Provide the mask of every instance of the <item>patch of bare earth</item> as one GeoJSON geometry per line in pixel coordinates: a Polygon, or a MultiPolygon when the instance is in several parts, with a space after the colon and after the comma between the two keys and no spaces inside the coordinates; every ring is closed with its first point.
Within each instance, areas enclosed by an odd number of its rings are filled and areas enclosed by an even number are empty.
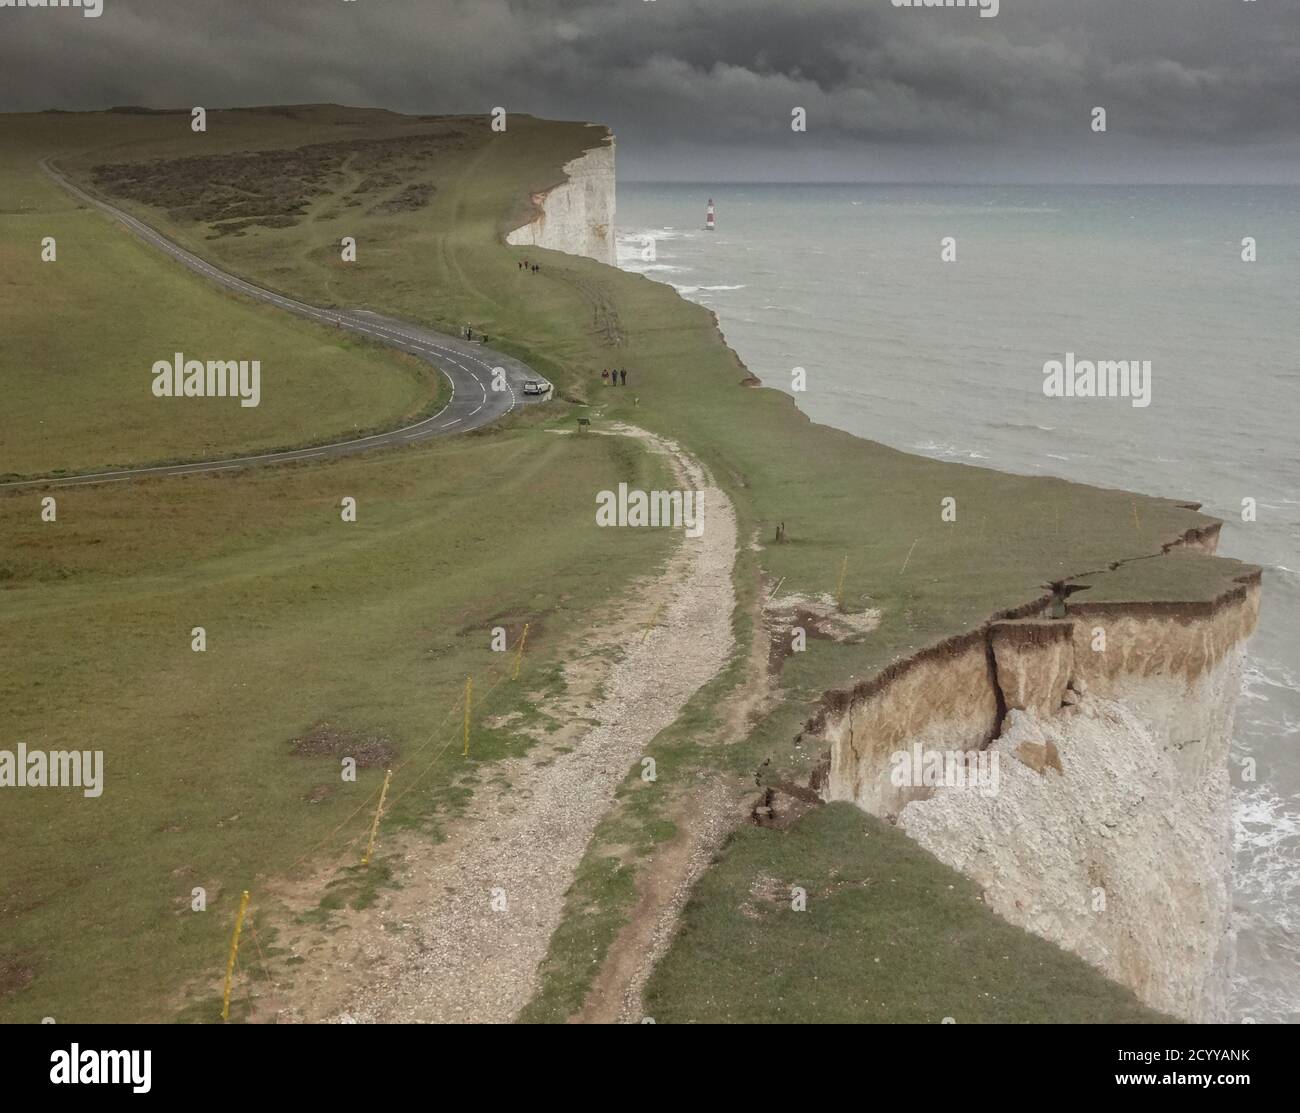
{"type": "Polygon", "coordinates": [[[639,587],[616,620],[596,625],[584,652],[576,653],[567,668],[568,690],[562,700],[541,709],[567,723],[523,758],[494,764],[444,842],[434,847],[412,836],[399,841],[400,852],[385,859],[404,884],[381,895],[375,906],[360,913],[345,909],[327,931],[280,941],[305,962],[295,967],[274,1019],[379,1022],[496,1022],[512,1020],[536,990],[537,970],[561,917],[565,895],[598,822],[612,804],[615,790],[660,731],[672,723],[690,697],[722,668],[731,655],[736,523],[730,502],[695,461],[674,444],[640,430],[619,425],[615,432],[644,440],[648,447],[667,456],[681,486],[705,493],[703,536],[684,539],[662,576],[639,587]]]}
{"type": "Polygon", "coordinates": [[[293,739],[291,743],[291,752],[298,756],[320,756],[351,757],[359,768],[388,767],[398,755],[391,739],[382,734],[365,734],[337,727],[327,722],[316,723],[304,736],[293,739]]]}
{"type": "Polygon", "coordinates": [[[860,611],[843,611],[830,594],[804,595],[796,593],[779,594],[774,591],[764,604],[764,619],[770,629],[771,634],[768,664],[771,671],[780,672],[787,657],[794,651],[796,632],[802,630],[804,641],[810,638],[825,639],[845,643],[855,642],[878,627],[881,619],[881,611],[870,608],[860,611]]]}
{"type": "Polygon", "coordinates": [[[0,956],[0,998],[19,992],[32,982],[35,971],[35,960],[31,954],[10,954],[0,956]]]}

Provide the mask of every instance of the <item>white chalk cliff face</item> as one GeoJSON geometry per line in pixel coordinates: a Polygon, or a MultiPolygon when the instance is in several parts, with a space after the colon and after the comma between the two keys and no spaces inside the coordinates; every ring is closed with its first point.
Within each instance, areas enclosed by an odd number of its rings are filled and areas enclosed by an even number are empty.
{"type": "Polygon", "coordinates": [[[986,902],[1004,918],[1079,954],[1154,1008],[1195,1022],[1223,1019],[1233,958],[1229,754],[1245,644],[1258,619],[1258,578],[1208,607],[1079,606],[1065,620],[1039,615],[991,624],[983,635],[928,658],[853,700],[824,723],[832,751],[823,794],[892,818],[931,853],[981,884],[986,902]],[[918,744],[925,750],[986,749],[998,757],[998,790],[936,786],[897,788],[890,783],[888,755],[918,744]],[[1094,632],[1106,629],[1106,651],[1098,652],[1094,632]]]}
{"type": "Polygon", "coordinates": [[[615,200],[615,152],[613,136],[602,129],[600,143],[564,166],[566,180],[545,191],[531,195],[536,214],[533,220],[508,233],[507,244],[534,246],[586,257],[611,265],[616,265],[614,230],[615,200]]]}

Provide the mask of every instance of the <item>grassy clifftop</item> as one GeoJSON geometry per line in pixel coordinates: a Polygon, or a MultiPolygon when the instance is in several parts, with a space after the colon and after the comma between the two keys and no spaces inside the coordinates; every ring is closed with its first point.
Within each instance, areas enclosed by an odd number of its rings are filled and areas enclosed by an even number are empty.
{"type": "MultiPolygon", "coordinates": [[[[775,777],[805,760],[789,744],[823,692],[1042,595],[1047,585],[1150,554],[1210,519],[1170,501],[920,459],[809,422],[783,392],[741,385],[748,373],[705,311],[665,286],[579,258],[503,245],[503,231],[527,214],[527,194],[551,185],[594,138],[591,126],[512,115],[505,133],[491,133],[486,117],[433,118],[324,106],[209,113],[207,133],[191,133],[188,114],[60,114],[0,119],[8,172],[33,190],[35,160],[51,155],[75,178],[226,269],[311,302],[377,310],[455,331],[467,322],[555,380],[562,396],[552,406],[465,441],[262,475],[77,494],[95,523],[81,544],[112,543],[111,558],[53,543],[18,499],[0,499],[9,593],[6,737],[66,741],[80,732],[69,684],[118,743],[142,762],[167,750],[169,729],[184,722],[189,746],[229,752],[248,778],[272,777],[256,814],[273,815],[305,790],[267,769],[273,747],[319,718],[346,713],[354,723],[380,722],[412,747],[435,701],[383,715],[428,680],[420,650],[432,640],[439,684],[463,674],[469,638],[499,615],[551,614],[550,661],[628,581],[663,558],[662,535],[588,528],[593,493],[648,474],[644,463],[529,428],[591,414],[629,421],[675,439],[706,463],[736,504],[741,530],[736,628],[744,643],[768,587],[809,595],[834,592],[842,567],[845,610],[880,610],[879,628],[853,644],[815,638],[773,676],[781,701],[737,736],[711,705],[744,680],[742,661],[660,740],[661,797],[625,793],[570,896],[573,911],[601,911],[557,936],[537,1017],[570,1013],[626,909],[637,870],[669,832],[663,802],[701,771],[750,781],[763,761],[775,777]],[[239,626],[239,668],[226,657],[198,716],[161,638],[185,635],[223,584],[239,626]],[[313,544],[339,497],[361,487],[383,508],[365,545],[313,544]],[[323,653],[288,708],[263,695],[233,709],[220,684],[244,684],[323,653]],[[164,513],[169,545],[139,529],[114,538],[107,521],[125,513],[136,525],[164,513]],[[627,389],[601,388],[601,367],[627,367],[627,389]],[[561,607],[535,585],[562,567],[561,607]],[[549,500],[539,508],[521,474],[547,479],[549,500]],[[41,691],[49,675],[63,677],[53,717],[41,691]],[[199,541],[237,520],[210,557],[199,541]],[[600,847],[616,841],[642,850],[613,860],[600,847]],[[522,535],[531,553],[526,569],[508,555],[522,535]],[[340,260],[342,237],[357,239],[357,262],[340,260]],[[544,264],[540,276],[519,271],[523,256],[544,264]],[[946,498],[956,499],[956,521],[940,518],[946,498]],[[438,553],[436,577],[421,562],[426,551],[438,553]],[[790,540],[770,543],[779,521],[790,540]]],[[[173,826],[198,833],[127,880],[133,901],[114,929],[149,930],[150,947],[131,952],[137,976],[162,946],[171,964],[144,977],[151,990],[180,981],[219,933],[158,920],[176,888],[164,866],[221,874],[227,898],[256,871],[281,868],[312,843],[281,815],[261,822],[255,848],[226,822],[248,811],[224,788],[191,825],[162,806],[145,821],[125,813],[111,830],[119,848],[173,826]]],[[[211,423],[178,438],[147,422],[129,429],[89,421],[85,407],[37,390],[7,422],[27,461],[0,471],[157,459],[238,446],[246,431],[211,423]],[[39,422],[66,422],[55,441],[32,435],[39,422]]],[[[104,275],[81,300],[73,351],[90,349],[104,318],[154,319],[106,277],[110,270],[176,290],[197,283],[101,220],[41,194],[34,210],[5,214],[2,243],[16,259],[58,210],[69,246],[98,236],[104,275]]],[[[303,391],[288,395],[286,422],[319,433],[355,403],[371,422],[419,404],[420,393],[390,353],[360,351],[352,356],[375,361],[359,397],[313,390],[318,361],[299,358],[303,391]]],[[[79,974],[75,949],[45,960],[41,940],[76,918],[66,890],[32,875],[20,879],[35,901],[16,913],[15,954],[69,995],[79,974]]],[[[255,340],[254,325],[300,357],[315,342],[313,330],[216,290],[195,289],[195,316],[255,340]]],[[[1159,575],[1161,597],[1202,598],[1218,590],[1226,563],[1207,559],[1172,562],[1159,575]]],[[[39,366],[48,325],[4,291],[11,338],[39,366]]],[[[770,945],[854,948],[814,918],[770,945]]],[[[665,1000],[692,982],[680,957],[654,988],[667,1012],[702,1016],[689,1002],[665,1000]]],[[[0,1010],[16,1019],[31,996],[0,998],[0,1010]]],[[[83,1015],[103,1020],[123,1003],[101,1000],[83,1015]]],[[[310,813],[312,835],[345,809],[310,813]]]]}
{"type": "MultiPolygon", "coordinates": [[[[1042,584],[1159,551],[1163,543],[1211,520],[1179,504],[1048,479],[1020,477],[913,457],[809,422],[782,391],[740,387],[748,372],[720,337],[710,313],[660,284],[579,258],[502,245],[503,230],[527,212],[527,194],[559,181],[562,166],[604,134],[586,125],[511,115],[506,132],[492,133],[485,118],[404,117],[385,112],[311,107],[210,113],[207,134],[192,135],[187,116],[58,117],[55,126],[77,136],[59,163],[196,250],[240,274],[315,302],[380,309],[455,331],[467,321],[554,375],[569,400],[596,403],[606,417],[628,419],[679,439],[714,469],[754,528],[785,521],[792,543],[764,550],[763,569],[799,592],[833,588],[843,555],[849,557],[844,596],[884,608],[881,638],[896,653],[1038,595],[1042,584]],[[602,393],[598,370],[613,363],[630,369],[629,390],[602,393]],[[345,234],[358,241],[357,263],[342,263],[337,245],[345,234]],[[515,264],[524,254],[545,262],[543,276],[524,275],[515,264]],[[223,174],[255,199],[232,205],[223,174]],[[940,501],[947,496],[957,501],[957,521],[940,521],[940,501]]],[[[1187,591],[1195,592],[1202,569],[1187,565],[1187,591]]]]}
{"type": "Polygon", "coordinates": [[[39,158],[117,135],[116,116],[0,116],[0,367],[6,396],[0,478],[75,472],[279,448],[394,425],[439,405],[440,377],[422,362],[250,302],[214,297],[210,283],[183,270],[97,212],[79,204],[39,169],[39,158]],[[257,408],[243,408],[228,399],[191,399],[178,406],[152,397],[150,367],[180,351],[189,358],[259,359],[269,387],[257,408]],[[42,261],[42,244],[52,239],[55,259],[42,261]]]}

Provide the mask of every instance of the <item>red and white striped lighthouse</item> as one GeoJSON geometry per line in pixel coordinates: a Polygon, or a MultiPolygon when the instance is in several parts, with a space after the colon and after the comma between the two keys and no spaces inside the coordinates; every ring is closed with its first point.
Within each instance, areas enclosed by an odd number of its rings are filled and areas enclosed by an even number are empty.
{"type": "Polygon", "coordinates": [[[715,211],[713,199],[710,197],[706,211],[706,220],[705,229],[711,231],[715,230],[715,211]]]}

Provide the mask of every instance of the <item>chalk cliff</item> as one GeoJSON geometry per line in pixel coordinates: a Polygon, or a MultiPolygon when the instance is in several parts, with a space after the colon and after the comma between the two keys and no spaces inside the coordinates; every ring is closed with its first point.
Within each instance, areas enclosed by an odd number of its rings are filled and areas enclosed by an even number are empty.
{"type": "Polygon", "coordinates": [[[531,195],[534,214],[531,220],[508,233],[506,243],[544,248],[587,257],[611,265],[616,265],[614,230],[615,200],[615,148],[613,135],[601,128],[598,144],[564,166],[565,180],[547,189],[531,195]]]}
{"type": "MultiPolygon", "coordinates": [[[[979,882],[987,903],[1005,919],[1075,952],[1157,1009],[1196,1021],[1220,1019],[1225,1006],[1232,964],[1230,791],[1227,762],[1246,640],[1255,627],[1259,604],[1259,570],[1236,566],[1242,573],[1205,598],[1135,589],[1132,600],[1085,602],[1069,591],[1100,597],[1098,574],[1048,588],[1040,598],[895,664],[850,691],[830,692],[808,730],[829,746],[815,783],[824,799],[847,801],[894,822],[937,857],[979,882]],[[898,754],[975,752],[997,760],[996,786],[927,784],[893,776],[898,754]]],[[[507,243],[551,249],[614,264],[615,157],[613,136],[601,129],[589,150],[563,167],[564,180],[531,195],[531,219],[507,233],[507,243]]],[[[1209,522],[1173,539],[1144,564],[1212,558],[1219,526],[1209,522]]]]}
{"type": "MultiPolygon", "coordinates": [[[[1241,571],[1215,597],[1194,602],[1074,602],[1058,617],[1051,596],[899,664],[851,692],[831,693],[815,727],[831,745],[821,793],[893,820],[937,857],[981,883],[987,903],[1006,919],[1074,951],[1155,1008],[1198,1022],[1222,1018],[1232,964],[1230,791],[1227,764],[1245,645],[1259,614],[1259,570],[1233,565],[1241,571]],[[890,757],[919,745],[923,752],[985,750],[998,757],[996,789],[893,782],[890,757]]],[[[1165,555],[1154,561],[1203,560],[1165,555]]]]}

